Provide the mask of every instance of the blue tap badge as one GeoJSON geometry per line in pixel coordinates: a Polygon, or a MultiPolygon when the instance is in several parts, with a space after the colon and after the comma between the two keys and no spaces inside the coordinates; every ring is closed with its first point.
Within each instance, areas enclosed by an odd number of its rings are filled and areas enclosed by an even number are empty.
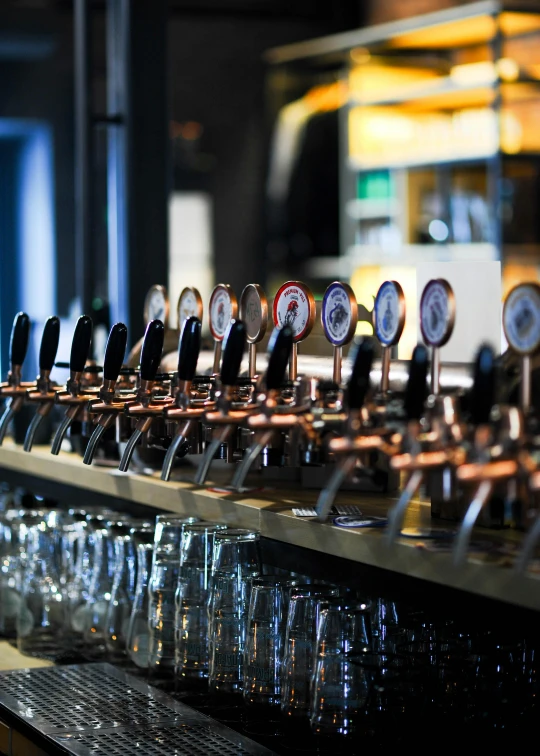
{"type": "Polygon", "coordinates": [[[321,313],[321,319],[326,338],[334,346],[338,347],[350,342],[355,332],[358,319],[358,306],[353,291],[348,285],[338,282],[334,282],[328,286],[323,297],[321,313]]]}
{"type": "Polygon", "coordinates": [[[403,330],[405,319],[405,302],[402,287],[395,281],[386,281],[380,287],[375,300],[374,307],[374,328],[376,336],[382,345],[386,347],[394,345],[398,342],[403,330]]]}
{"type": "Polygon", "coordinates": [[[420,325],[423,338],[426,344],[433,347],[440,347],[447,343],[453,331],[455,316],[455,304],[453,291],[449,283],[443,279],[433,279],[426,284],[420,302],[420,325]]]}

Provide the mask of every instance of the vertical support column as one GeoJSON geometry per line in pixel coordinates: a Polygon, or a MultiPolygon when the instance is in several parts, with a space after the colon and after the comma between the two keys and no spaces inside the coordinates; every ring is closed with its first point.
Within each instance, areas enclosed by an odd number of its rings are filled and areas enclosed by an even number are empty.
{"type": "Polygon", "coordinates": [[[108,164],[109,250],[109,295],[112,319],[121,320],[128,325],[130,347],[142,336],[144,328],[143,311],[144,298],[151,284],[167,284],[168,260],[168,239],[169,149],[167,91],[167,40],[166,36],[167,0],[108,0],[107,20],[109,153],[108,164]]]}
{"type": "Polygon", "coordinates": [[[91,102],[91,33],[90,0],[74,0],[74,77],[75,91],[74,95],[75,111],[75,290],[83,313],[89,313],[93,295],[92,232],[92,197],[91,193],[92,147],[91,102]]]}

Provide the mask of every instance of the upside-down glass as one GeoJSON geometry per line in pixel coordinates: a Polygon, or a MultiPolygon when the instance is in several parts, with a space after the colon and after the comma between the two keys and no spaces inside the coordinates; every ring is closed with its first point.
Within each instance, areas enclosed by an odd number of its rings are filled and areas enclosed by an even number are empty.
{"type": "Polygon", "coordinates": [[[137,578],[136,589],[129,622],[126,640],[126,647],[127,655],[132,665],[130,670],[132,674],[148,675],[148,583],[151,570],[153,551],[153,543],[143,543],[137,545],[137,578]]]}
{"type": "Polygon", "coordinates": [[[286,616],[287,598],[286,596],[291,582],[281,578],[265,577],[251,580],[251,586],[244,655],[243,675],[244,727],[246,733],[266,737],[274,737],[280,734],[281,665],[286,616]]]}
{"type": "Polygon", "coordinates": [[[177,588],[180,565],[180,548],[183,526],[197,522],[197,517],[177,517],[167,514],[156,516],[156,522],[152,563],[148,591],[149,604],[148,609],[148,672],[153,684],[168,688],[174,687],[175,654],[175,596],[177,588]]]}
{"type": "Polygon", "coordinates": [[[364,667],[352,662],[352,657],[371,651],[370,606],[365,603],[344,604],[337,600],[329,603],[321,610],[318,631],[316,656],[312,687],[310,720],[312,729],[323,750],[352,752],[354,742],[363,730],[365,721],[365,708],[369,695],[372,679],[370,674],[364,667]]]}
{"type": "Polygon", "coordinates": [[[209,600],[209,692],[223,701],[223,705],[240,706],[242,702],[243,658],[247,617],[249,602],[250,579],[259,576],[261,571],[258,543],[260,533],[247,529],[232,529],[215,533],[210,595],[209,600]]]}
{"type": "Polygon", "coordinates": [[[195,692],[207,691],[208,685],[208,602],[214,540],[215,533],[226,529],[225,524],[201,522],[184,526],[180,552],[180,569],[176,597],[176,609],[175,624],[176,632],[175,655],[175,689],[179,692],[188,688],[195,692]]]}
{"type": "Polygon", "coordinates": [[[16,621],[18,650],[23,654],[55,660],[63,655],[62,634],[65,624],[66,603],[62,591],[56,567],[55,550],[55,521],[48,523],[45,517],[40,523],[30,526],[26,539],[27,558],[23,576],[20,601],[16,621]]]}
{"type": "Polygon", "coordinates": [[[311,682],[313,674],[316,646],[318,614],[320,610],[320,600],[336,598],[339,594],[339,588],[328,585],[304,584],[290,588],[290,594],[283,651],[282,670],[281,712],[283,731],[283,745],[288,748],[309,751],[316,749],[309,720],[311,699],[311,682]]]}

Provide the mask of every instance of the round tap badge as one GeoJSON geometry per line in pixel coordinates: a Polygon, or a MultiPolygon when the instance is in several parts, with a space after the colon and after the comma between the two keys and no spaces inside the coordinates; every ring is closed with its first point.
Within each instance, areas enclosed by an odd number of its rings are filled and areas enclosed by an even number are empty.
{"type": "Polygon", "coordinates": [[[273,306],[273,318],[275,326],[283,327],[288,324],[292,329],[294,342],[298,342],[307,337],[313,327],[316,310],[314,298],[310,290],[303,283],[291,281],[282,285],[275,296],[273,306]]]}
{"type": "Polygon", "coordinates": [[[160,285],[154,285],[149,290],[145,298],[144,307],[144,319],[146,324],[155,319],[161,320],[167,328],[169,316],[169,303],[167,293],[165,287],[160,285]]]}
{"type": "Polygon", "coordinates": [[[349,285],[338,282],[334,282],[327,287],[323,298],[321,312],[321,321],[326,338],[333,346],[341,346],[351,341],[355,332],[358,320],[358,305],[353,291],[349,285]]]}
{"type": "Polygon", "coordinates": [[[375,335],[383,346],[388,347],[397,344],[402,334],[405,322],[405,300],[402,288],[398,282],[394,281],[386,281],[381,285],[375,299],[373,313],[375,335]]]}
{"type": "Polygon", "coordinates": [[[213,338],[217,341],[223,340],[230,322],[232,319],[236,318],[238,309],[236,296],[229,285],[225,284],[218,284],[214,289],[211,295],[209,305],[209,325],[213,338]]]}
{"type": "Polygon", "coordinates": [[[452,333],[455,316],[455,303],[453,291],[449,283],[443,279],[433,279],[426,284],[420,302],[420,323],[422,335],[426,344],[433,347],[440,347],[447,343],[452,333]]]}
{"type": "Polygon", "coordinates": [[[248,284],[241,293],[239,310],[240,318],[245,324],[247,332],[247,341],[250,343],[256,343],[263,339],[266,332],[268,319],[268,308],[267,299],[261,287],[257,284],[248,284]]]}
{"type": "Polygon", "coordinates": [[[198,290],[192,287],[185,287],[182,291],[179,297],[177,308],[178,324],[178,329],[181,329],[182,325],[187,318],[195,316],[202,322],[203,314],[203,305],[201,296],[198,290]]]}
{"type": "Polygon", "coordinates": [[[522,355],[532,354],[540,348],[540,286],[535,283],[525,283],[515,286],[509,293],[505,301],[503,311],[503,326],[506,338],[511,348],[516,352],[522,355]]]}

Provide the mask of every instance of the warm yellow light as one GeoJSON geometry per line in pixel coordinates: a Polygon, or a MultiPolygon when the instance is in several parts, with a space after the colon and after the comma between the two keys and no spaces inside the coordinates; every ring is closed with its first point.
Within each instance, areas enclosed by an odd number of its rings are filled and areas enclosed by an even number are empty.
{"type": "Polygon", "coordinates": [[[465,86],[490,83],[494,82],[497,78],[497,74],[495,66],[491,61],[483,61],[474,63],[462,64],[453,66],[450,72],[451,79],[457,84],[465,86]]]}
{"type": "Polygon", "coordinates": [[[366,48],[359,47],[353,48],[350,52],[350,57],[352,61],[356,64],[361,65],[366,63],[370,60],[371,56],[369,52],[366,48]]]}
{"type": "Polygon", "coordinates": [[[519,77],[519,64],[513,59],[508,57],[499,59],[496,64],[496,70],[500,78],[505,81],[516,81],[519,77]]]}

